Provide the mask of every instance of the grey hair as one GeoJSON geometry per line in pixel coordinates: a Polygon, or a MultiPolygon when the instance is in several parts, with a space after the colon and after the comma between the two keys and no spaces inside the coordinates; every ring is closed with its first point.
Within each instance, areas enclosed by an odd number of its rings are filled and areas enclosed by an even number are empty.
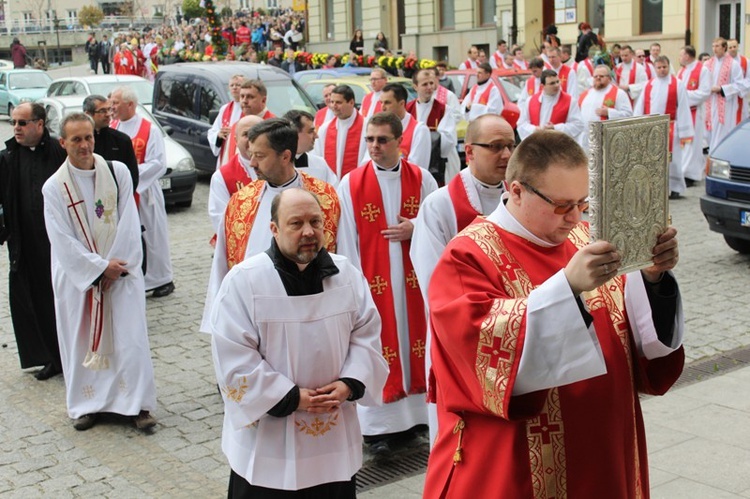
{"type": "Polygon", "coordinates": [[[120,92],[121,100],[125,102],[131,102],[137,105],[138,103],[138,97],[134,90],[130,87],[126,86],[122,86],[113,90],[110,94],[110,96],[120,92]]]}
{"type": "Polygon", "coordinates": [[[62,120],[60,126],[60,135],[63,139],[67,139],[66,126],[69,122],[86,122],[90,123],[93,129],[95,126],[93,119],[88,115],[82,112],[76,112],[66,115],[62,120]]]}
{"type": "Polygon", "coordinates": [[[82,108],[85,113],[90,115],[95,113],[97,105],[97,103],[102,102],[106,102],[107,98],[101,95],[90,95],[85,98],[83,102],[82,108]]]}

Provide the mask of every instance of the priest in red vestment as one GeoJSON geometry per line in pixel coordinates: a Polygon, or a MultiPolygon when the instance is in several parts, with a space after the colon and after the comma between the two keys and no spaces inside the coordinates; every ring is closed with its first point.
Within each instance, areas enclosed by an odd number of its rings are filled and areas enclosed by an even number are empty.
{"type": "Polygon", "coordinates": [[[449,243],[435,269],[428,292],[433,341],[431,350],[433,366],[429,392],[438,404],[439,431],[429,460],[424,493],[425,498],[507,497],[512,498],[647,498],[649,494],[647,451],[638,393],[664,394],[678,378],[684,364],[682,311],[677,284],[670,271],[678,261],[676,230],[670,226],[654,240],[652,267],[618,276],[621,260],[616,247],[604,240],[589,244],[588,226],[581,221],[581,213],[588,205],[588,158],[572,138],[558,131],[539,131],[520,143],[510,160],[506,176],[509,192],[488,219],[477,219],[449,243]]]}

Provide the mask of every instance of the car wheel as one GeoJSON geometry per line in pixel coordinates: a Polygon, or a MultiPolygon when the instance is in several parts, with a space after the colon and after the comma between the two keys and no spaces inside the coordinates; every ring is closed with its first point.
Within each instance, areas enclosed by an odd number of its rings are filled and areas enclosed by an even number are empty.
{"type": "Polygon", "coordinates": [[[750,254],[750,240],[724,235],[724,238],[729,247],[738,252],[742,254],[750,254]]]}
{"type": "Polygon", "coordinates": [[[8,116],[11,117],[12,115],[13,109],[14,111],[14,107],[10,102],[8,105],[8,116]]]}
{"type": "Polygon", "coordinates": [[[192,199],[185,201],[174,202],[177,207],[186,208],[190,208],[192,205],[192,199]]]}

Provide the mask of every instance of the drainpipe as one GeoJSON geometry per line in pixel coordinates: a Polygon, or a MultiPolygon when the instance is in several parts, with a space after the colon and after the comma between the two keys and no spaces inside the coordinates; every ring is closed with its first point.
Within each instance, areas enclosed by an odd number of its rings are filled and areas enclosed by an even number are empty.
{"type": "Polygon", "coordinates": [[[691,0],[686,0],[686,18],[685,41],[685,45],[691,45],[691,0]]]}
{"type": "Polygon", "coordinates": [[[518,27],[517,22],[517,0],[512,0],[512,22],[510,32],[510,45],[518,44],[517,43],[518,27]]]}

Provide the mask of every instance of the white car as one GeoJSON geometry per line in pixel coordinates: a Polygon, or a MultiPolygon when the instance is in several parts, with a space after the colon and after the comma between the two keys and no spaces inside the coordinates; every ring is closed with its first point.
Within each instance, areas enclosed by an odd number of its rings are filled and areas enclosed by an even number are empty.
{"type": "MultiPolygon", "coordinates": [[[[159,179],[167,206],[173,204],[180,207],[190,207],[197,179],[197,175],[193,159],[189,152],[181,145],[168,136],[168,132],[140,103],[136,109],[138,114],[152,123],[162,134],[164,138],[167,163],[167,173],[159,179]]],[[[85,96],[70,96],[54,98],[46,97],[36,101],[43,105],[47,114],[47,127],[52,134],[59,135],[59,128],[61,120],[65,115],[75,112],[82,112],[82,106],[85,96]]]]}
{"type": "Polygon", "coordinates": [[[138,98],[138,102],[151,112],[152,108],[153,88],[153,83],[141,77],[132,75],[93,75],[80,77],[65,77],[54,80],[50,85],[47,91],[46,97],[60,97],[77,95],[84,97],[90,95],[101,95],[106,97],[115,89],[122,86],[128,86],[134,90],[138,98]]]}

